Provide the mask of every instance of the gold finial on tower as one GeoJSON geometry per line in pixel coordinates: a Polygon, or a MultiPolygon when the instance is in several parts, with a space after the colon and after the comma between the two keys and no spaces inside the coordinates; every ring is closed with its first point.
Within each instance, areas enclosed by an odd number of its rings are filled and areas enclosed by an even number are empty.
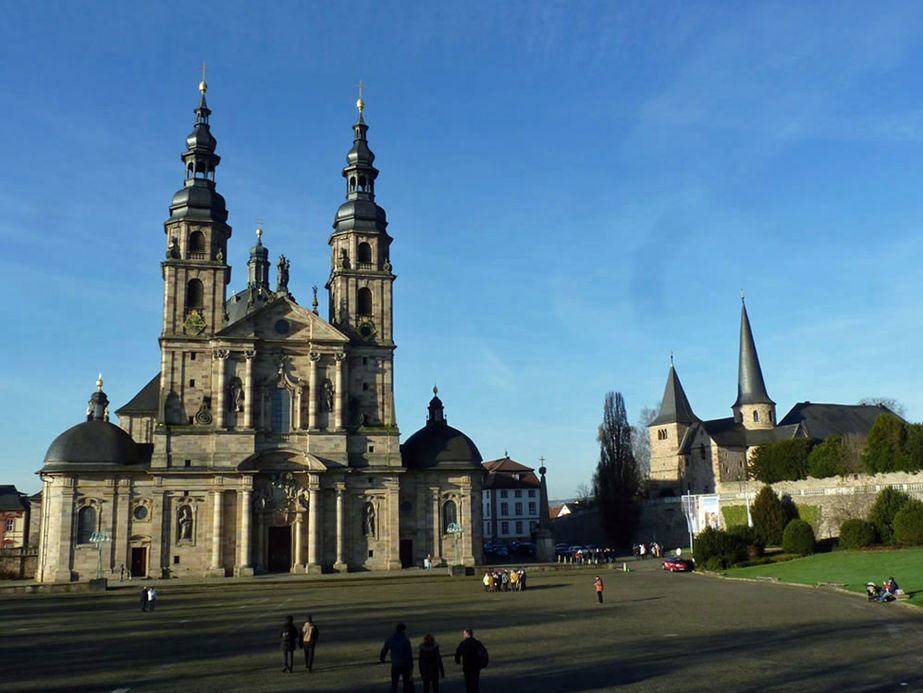
{"type": "Polygon", "coordinates": [[[101,391],[101,389],[103,385],[103,380],[100,372],[98,376],[96,383],[97,389],[97,391],[101,391]]]}
{"type": "Polygon", "coordinates": [[[208,69],[206,65],[205,61],[203,61],[202,68],[202,80],[199,86],[199,91],[204,95],[208,88],[205,79],[205,74],[208,69]]]}
{"type": "Polygon", "coordinates": [[[258,217],[257,220],[257,225],[256,234],[258,239],[261,238],[261,237],[263,233],[262,229],[263,221],[262,217],[258,217]]]}
{"type": "Polygon", "coordinates": [[[367,85],[364,85],[361,79],[357,85],[359,92],[359,97],[356,103],[356,106],[360,114],[361,114],[364,109],[364,101],[362,98],[362,89],[367,85]]]}
{"type": "Polygon", "coordinates": [[[436,384],[434,384],[433,391],[434,395],[437,395],[438,393],[438,388],[436,384]]]}

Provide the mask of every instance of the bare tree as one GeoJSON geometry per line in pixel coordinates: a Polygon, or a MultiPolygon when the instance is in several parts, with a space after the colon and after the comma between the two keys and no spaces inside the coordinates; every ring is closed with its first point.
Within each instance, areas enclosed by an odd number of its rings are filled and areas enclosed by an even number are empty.
{"type": "Polygon", "coordinates": [[[594,494],[604,531],[617,545],[624,546],[630,543],[635,517],[635,503],[639,489],[639,479],[637,465],[632,450],[632,429],[628,423],[624,400],[621,393],[610,392],[605,396],[603,421],[598,430],[598,440],[600,444],[600,457],[593,480],[594,494]]]}
{"type": "Polygon", "coordinates": [[[903,419],[906,410],[904,405],[894,398],[886,397],[873,397],[871,396],[860,399],[857,404],[871,406],[881,406],[885,407],[903,419]]]}
{"type": "Polygon", "coordinates": [[[658,415],[658,409],[650,407],[642,407],[639,413],[637,425],[632,427],[632,449],[638,468],[639,479],[647,479],[650,475],[650,448],[649,425],[658,415]]]}
{"type": "Polygon", "coordinates": [[[575,500],[584,505],[589,505],[593,498],[593,491],[591,486],[588,483],[584,482],[577,486],[575,500]]]}

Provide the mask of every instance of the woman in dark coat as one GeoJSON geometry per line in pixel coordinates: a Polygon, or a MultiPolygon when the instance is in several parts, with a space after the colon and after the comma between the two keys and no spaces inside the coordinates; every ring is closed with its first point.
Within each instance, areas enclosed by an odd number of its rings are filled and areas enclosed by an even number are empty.
{"type": "Polygon", "coordinates": [[[429,693],[431,685],[433,693],[439,693],[439,679],[446,676],[439,648],[432,634],[426,634],[420,646],[418,659],[420,675],[423,683],[423,693],[429,693]]]}

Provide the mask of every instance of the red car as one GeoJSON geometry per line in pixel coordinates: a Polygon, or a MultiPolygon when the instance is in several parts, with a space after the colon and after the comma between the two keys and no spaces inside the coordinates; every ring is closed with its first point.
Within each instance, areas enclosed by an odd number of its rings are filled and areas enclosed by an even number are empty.
{"type": "Polygon", "coordinates": [[[673,572],[691,572],[694,568],[694,564],[692,560],[678,557],[667,558],[663,563],[663,569],[673,572]]]}

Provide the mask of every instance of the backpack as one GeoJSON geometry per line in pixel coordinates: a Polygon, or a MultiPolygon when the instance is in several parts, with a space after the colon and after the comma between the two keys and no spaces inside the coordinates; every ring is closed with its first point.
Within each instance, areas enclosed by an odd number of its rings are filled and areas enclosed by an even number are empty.
{"type": "Polygon", "coordinates": [[[289,644],[291,641],[291,633],[292,629],[287,626],[282,629],[281,635],[282,643],[285,644],[289,644]]]}

